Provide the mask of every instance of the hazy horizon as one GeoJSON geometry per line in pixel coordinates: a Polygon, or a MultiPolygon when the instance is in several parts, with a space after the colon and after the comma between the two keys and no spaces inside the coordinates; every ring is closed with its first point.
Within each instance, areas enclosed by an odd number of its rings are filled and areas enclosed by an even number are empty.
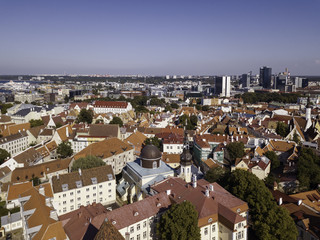
{"type": "Polygon", "coordinates": [[[2,33],[0,40],[0,75],[76,74],[81,75],[107,74],[112,75],[150,75],[154,76],[177,75],[238,75],[252,71],[254,75],[259,73],[259,67],[270,66],[274,75],[288,68],[292,75],[307,76],[320,76],[320,14],[320,0],[292,1],[255,1],[251,0],[239,1],[220,1],[208,0],[198,1],[184,0],[151,2],[139,0],[135,1],[43,1],[37,0],[23,1],[1,1],[0,29],[2,33]]]}

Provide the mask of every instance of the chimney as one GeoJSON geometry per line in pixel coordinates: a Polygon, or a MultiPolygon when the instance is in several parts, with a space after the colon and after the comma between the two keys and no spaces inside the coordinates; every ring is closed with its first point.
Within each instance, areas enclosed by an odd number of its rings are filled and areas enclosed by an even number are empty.
{"type": "Polygon", "coordinates": [[[205,194],[206,197],[210,197],[210,193],[209,189],[206,189],[205,194]]]}
{"type": "Polygon", "coordinates": [[[193,175],[192,178],[192,182],[193,188],[196,188],[197,186],[197,179],[196,175],[193,175]]]}
{"type": "Polygon", "coordinates": [[[212,184],[209,185],[209,189],[212,193],[214,190],[214,188],[212,184]]]}
{"type": "Polygon", "coordinates": [[[302,204],[302,200],[300,199],[299,198],[297,205],[300,206],[302,204]]]}
{"type": "Polygon", "coordinates": [[[282,205],[283,201],[282,197],[280,197],[279,200],[278,204],[281,205],[282,205]]]}
{"type": "Polygon", "coordinates": [[[169,190],[166,190],[166,194],[169,195],[171,194],[171,189],[167,189],[169,190]]]}
{"type": "Polygon", "coordinates": [[[67,127],[66,125],[66,137],[69,137],[68,125],[67,127]]]}
{"type": "Polygon", "coordinates": [[[57,179],[59,179],[59,173],[57,173],[57,179]]]}
{"type": "Polygon", "coordinates": [[[80,176],[82,176],[82,172],[80,167],[78,170],[80,176]]]}

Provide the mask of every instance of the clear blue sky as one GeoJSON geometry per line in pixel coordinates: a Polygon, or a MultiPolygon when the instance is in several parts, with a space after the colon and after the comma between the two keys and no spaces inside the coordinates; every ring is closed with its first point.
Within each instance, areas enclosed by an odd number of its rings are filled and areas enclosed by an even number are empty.
{"type": "Polygon", "coordinates": [[[258,73],[259,67],[266,65],[273,68],[273,73],[277,73],[288,67],[293,75],[320,75],[320,0],[270,0],[266,1],[252,0],[144,0],[100,0],[75,0],[0,0],[0,74],[63,74],[128,74],[159,75],[174,74],[190,75],[241,74],[250,71],[258,73]]]}

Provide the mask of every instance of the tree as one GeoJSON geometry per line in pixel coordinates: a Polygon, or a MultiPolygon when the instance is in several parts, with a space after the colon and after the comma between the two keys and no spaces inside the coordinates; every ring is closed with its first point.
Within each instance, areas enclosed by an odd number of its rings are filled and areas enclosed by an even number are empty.
{"type": "Polygon", "coordinates": [[[235,161],[236,158],[240,158],[244,156],[245,152],[244,151],[244,144],[241,142],[232,142],[227,145],[227,150],[229,154],[232,161],[235,161]]]}
{"type": "Polygon", "coordinates": [[[4,149],[1,149],[0,147],[0,164],[2,164],[6,159],[11,157],[10,153],[8,152],[4,149]]]}
{"type": "Polygon", "coordinates": [[[138,106],[136,107],[135,108],[135,112],[138,113],[146,113],[150,111],[144,106],[138,106]]]}
{"type": "Polygon", "coordinates": [[[312,149],[308,148],[302,148],[299,155],[297,177],[300,183],[300,187],[307,189],[305,190],[311,189],[315,189],[318,187],[318,183],[320,183],[320,157],[319,157],[314,153],[312,149]]]}
{"type": "Polygon", "coordinates": [[[41,182],[39,178],[38,177],[34,177],[31,179],[29,180],[33,182],[33,186],[37,186],[41,184],[41,182]]]}
{"type": "Polygon", "coordinates": [[[252,225],[252,228],[257,239],[279,239],[283,240],[290,239],[296,239],[298,234],[295,224],[288,211],[280,206],[278,206],[274,200],[272,195],[264,183],[253,174],[247,171],[237,169],[231,173],[224,183],[227,190],[244,201],[248,203],[252,225]]]}
{"type": "Polygon", "coordinates": [[[179,204],[173,204],[170,209],[163,214],[160,219],[159,223],[157,223],[157,234],[159,239],[168,240],[183,240],[192,239],[194,240],[201,239],[200,230],[198,226],[198,214],[193,205],[188,201],[186,201],[179,204]]]}
{"type": "Polygon", "coordinates": [[[7,109],[12,107],[14,105],[12,104],[4,103],[3,105],[2,103],[0,104],[1,112],[2,114],[6,114],[7,113],[7,109]]]}
{"type": "Polygon", "coordinates": [[[150,105],[153,106],[163,106],[164,104],[162,100],[157,98],[158,97],[152,97],[150,100],[150,105]]]}
{"type": "Polygon", "coordinates": [[[276,133],[283,137],[286,137],[287,136],[289,132],[289,128],[288,125],[282,122],[278,122],[277,125],[276,129],[276,133]]]}
{"type": "Polygon", "coordinates": [[[295,132],[294,132],[292,140],[298,144],[300,143],[300,140],[298,134],[295,132]]]}
{"type": "Polygon", "coordinates": [[[41,120],[43,119],[32,119],[29,121],[30,125],[31,128],[39,126],[44,125],[43,121],[41,120]]]}
{"type": "Polygon", "coordinates": [[[171,108],[176,109],[180,108],[178,107],[180,106],[176,103],[172,103],[170,104],[171,108]]]}
{"type": "Polygon", "coordinates": [[[203,107],[202,105],[202,111],[209,111],[210,107],[208,105],[204,105],[203,107]]]}
{"type": "Polygon", "coordinates": [[[65,103],[68,103],[69,102],[69,98],[68,95],[65,95],[64,100],[65,103]]]}
{"type": "Polygon", "coordinates": [[[190,117],[187,115],[185,114],[179,117],[179,121],[182,126],[186,126],[186,129],[189,130],[194,130],[195,126],[197,126],[197,120],[198,122],[197,116],[193,115],[190,117]]]}
{"type": "Polygon", "coordinates": [[[72,148],[71,147],[71,143],[67,141],[65,142],[63,142],[58,145],[57,149],[57,153],[60,158],[64,158],[72,156],[73,152],[72,148]]]}
{"type": "Polygon", "coordinates": [[[91,124],[93,119],[93,111],[91,110],[81,109],[81,110],[78,116],[78,121],[81,122],[85,122],[89,124],[91,124]]]}
{"type": "Polygon", "coordinates": [[[279,161],[278,157],[274,151],[267,151],[265,154],[265,155],[271,162],[271,168],[274,169],[279,167],[280,165],[280,159],[279,161]]]}
{"type": "Polygon", "coordinates": [[[196,115],[192,115],[190,118],[190,121],[193,126],[197,126],[198,118],[196,115]]]}
{"type": "Polygon", "coordinates": [[[160,138],[155,137],[151,137],[153,138],[149,138],[145,139],[144,144],[147,145],[151,145],[151,144],[157,147],[158,147],[159,150],[162,151],[162,141],[158,139],[160,138]]]}
{"type": "Polygon", "coordinates": [[[227,172],[226,168],[218,166],[219,167],[213,167],[208,170],[205,174],[204,178],[209,182],[217,182],[219,183],[225,177],[227,172]]]}
{"type": "Polygon", "coordinates": [[[117,117],[113,117],[113,118],[110,122],[110,124],[118,124],[121,128],[123,125],[123,120],[122,122],[121,118],[117,117]]]}
{"type": "Polygon", "coordinates": [[[79,169],[88,169],[92,168],[106,165],[106,164],[102,159],[92,155],[88,155],[88,156],[80,158],[74,161],[73,165],[72,166],[71,171],[76,171],[79,169]]]}

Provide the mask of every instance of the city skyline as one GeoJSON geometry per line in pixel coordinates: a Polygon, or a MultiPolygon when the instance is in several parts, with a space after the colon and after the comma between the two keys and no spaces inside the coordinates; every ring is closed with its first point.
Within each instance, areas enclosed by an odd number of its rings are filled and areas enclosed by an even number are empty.
{"type": "Polygon", "coordinates": [[[139,74],[145,75],[239,75],[251,71],[256,75],[262,66],[272,67],[272,73],[282,72],[287,67],[293,75],[320,75],[320,31],[317,25],[320,21],[320,17],[317,12],[320,8],[320,0],[294,1],[277,1],[259,2],[250,0],[242,2],[233,0],[227,2],[206,0],[201,2],[189,1],[163,1],[159,2],[131,1],[112,2],[108,1],[57,1],[53,2],[33,1],[1,1],[0,8],[4,10],[0,17],[0,29],[2,34],[0,41],[0,74],[100,74],[123,75],[139,74]]]}

